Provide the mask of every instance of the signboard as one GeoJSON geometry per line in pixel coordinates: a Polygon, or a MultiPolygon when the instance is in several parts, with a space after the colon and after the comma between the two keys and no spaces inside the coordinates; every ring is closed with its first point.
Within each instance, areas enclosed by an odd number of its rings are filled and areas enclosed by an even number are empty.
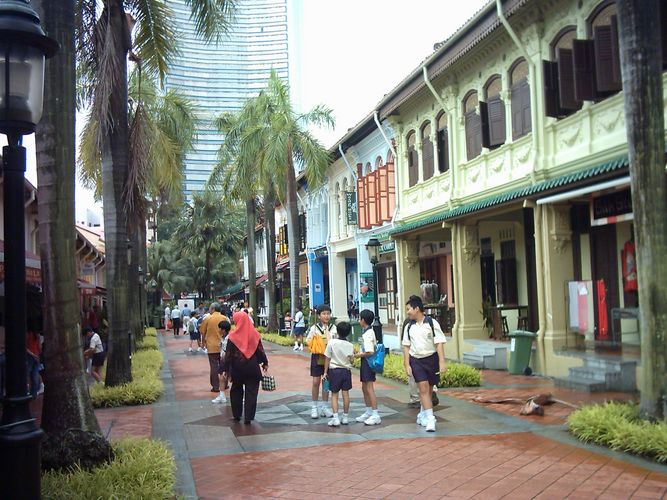
{"type": "Polygon", "coordinates": [[[346,216],[347,224],[352,225],[357,225],[357,209],[356,192],[349,192],[345,191],[346,216]]]}
{"type": "Polygon", "coordinates": [[[382,254],[392,252],[395,250],[395,241],[391,240],[393,241],[388,241],[382,244],[380,248],[379,253],[382,254]]]}
{"type": "Polygon", "coordinates": [[[375,294],[374,281],[372,272],[368,273],[359,273],[360,279],[360,290],[361,294],[360,299],[361,302],[372,303],[374,302],[375,294]]]}
{"type": "MultiPolygon", "coordinates": [[[[25,267],[26,277],[26,283],[34,284],[39,285],[41,284],[41,269],[34,268],[30,267],[25,267]]],[[[0,282],[4,281],[5,275],[5,263],[0,261],[0,282]]]]}
{"type": "Polygon", "coordinates": [[[591,204],[591,225],[596,226],[619,222],[633,219],[631,192],[630,188],[624,190],[614,192],[593,198],[591,204]]]}

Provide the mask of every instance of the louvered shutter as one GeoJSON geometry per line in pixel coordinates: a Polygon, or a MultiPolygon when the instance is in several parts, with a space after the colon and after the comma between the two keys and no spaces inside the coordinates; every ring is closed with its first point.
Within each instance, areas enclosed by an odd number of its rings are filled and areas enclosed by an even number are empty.
{"type": "Polygon", "coordinates": [[[367,175],[366,179],[367,185],[367,202],[368,222],[369,226],[377,225],[377,193],[376,189],[377,177],[377,171],[371,173],[367,175]]]}
{"type": "Polygon", "coordinates": [[[564,49],[562,48],[558,50],[558,71],[559,93],[559,99],[561,107],[567,110],[577,110],[581,108],[581,102],[576,100],[574,92],[574,78],[573,57],[571,49],[564,49]]]}
{"type": "Polygon", "coordinates": [[[440,172],[446,172],[449,168],[448,143],[448,131],[447,127],[446,127],[438,131],[438,147],[439,169],[440,172]]]}
{"type": "Polygon", "coordinates": [[[594,32],[594,48],[596,64],[596,82],[598,91],[607,93],[616,92],[621,90],[620,62],[616,16],[611,16],[611,25],[599,26],[595,27],[594,32]]]}
{"type": "Polygon", "coordinates": [[[595,55],[594,42],[591,40],[582,40],[574,39],[573,45],[574,92],[576,101],[582,101],[587,100],[592,101],[597,98],[595,55]]]}
{"type": "Polygon", "coordinates": [[[481,123],[480,116],[473,110],[472,110],[465,114],[465,126],[466,140],[467,160],[471,160],[476,157],[481,153],[482,142],[481,133],[481,123]]]}
{"type": "Polygon", "coordinates": [[[386,221],[392,220],[396,204],[396,194],[395,175],[395,171],[394,162],[387,162],[387,171],[388,211],[388,215],[386,221]]]}
{"type": "Polygon", "coordinates": [[[358,227],[362,229],[367,228],[366,209],[366,204],[364,182],[364,177],[358,177],[357,184],[358,220],[358,227]]]}
{"type": "Polygon", "coordinates": [[[388,169],[386,165],[378,168],[378,186],[379,208],[379,221],[381,222],[387,220],[389,210],[388,189],[388,169]]]}
{"type": "Polygon", "coordinates": [[[488,108],[487,103],[483,101],[478,101],[479,111],[479,116],[481,124],[481,143],[483,147],[490,148],[490,128],[489,121],[488,108]]]}
{"type": "Polygon", "coordinates": [[[434,155],[433,144],[429,138],[424,138],[422,141],[422,153],[423,175],[423,180],[425,181],[429,179],[433,176],[434,170],[434,155]]]}
{"type": "MultiPolygon", "coordinates": [[[[560,114],[558,83],[558,64],[554,62],[544,60],[542,61],[544,84],[544,92],[545,114],[547,116],[558,118],[560,114]]],[[[512,122],[513,138],[517,138],[516,131],[516,127],[514,119],[515,113],[514,95],[515,91],[512,88],[512,122]]]]}
{"type": "Polygon", "coordinates": [[[515,87],[521,89],[520,91],[523,97],[521,101],[522,130],[521,136],[526,135],[532,131],[531,99],[530,93],[530,89],[527,78],[523,80],[515,85],[515,87]]]}
{"type": "Polygon", "coordinates": [[[488,100],[487,105],[489,129],[489,147],[495,147],[504,144],[506,140],[506,124],[505,103],[501,100],[500,96],[494,96],[488,100]]]}
{"type": "Polygon", "coordinates": [[[416,150],[411,146],[408,151],[408,165],[409,183],[409,187],[416,185],[418,181],[418,161],[417,157],[416,150]]]}

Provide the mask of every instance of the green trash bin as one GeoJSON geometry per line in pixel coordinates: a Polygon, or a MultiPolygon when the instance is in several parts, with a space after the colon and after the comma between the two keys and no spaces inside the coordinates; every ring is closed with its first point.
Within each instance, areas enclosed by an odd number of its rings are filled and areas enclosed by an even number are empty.
{"type": "Polygon", "coordinates": [[[532,371],[529,366],[532,349],[533,340],[537,337],[537,333],[521,330],[509,332],[509,336],[511,340],[510,349],[509,373],[517,375],[531,375],[532,371]]]}

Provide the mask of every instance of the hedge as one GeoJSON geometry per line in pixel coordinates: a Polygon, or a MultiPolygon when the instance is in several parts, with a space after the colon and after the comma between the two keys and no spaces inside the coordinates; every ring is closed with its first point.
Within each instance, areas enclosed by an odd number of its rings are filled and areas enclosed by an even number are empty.
{"type": "Polygon", "coordinates": [[[76,466],[68,471],[49,471],[42,475],[42,497],[48,499],[76,499],[87,498],[91,499],[152,498],[158,499],[175,498],[176,466],[172,453],[166,444],[158,440],[131,438],[126,438],[113,443],[115,458],[109,463],[87,470],[76,466]]]}
{"type": "Polygon", "coordinates": [[[663,422],[654,423],[641,419],[638,406],[633,403],[623,403],[609,402],[604,404],[586,406],[570,414],[567,421],[570,432],[582,441],[606,446],[612,449],[647,457],[662,463],[667,462],[667,423],[663,422]]]}
{"type": "Polygon", "coordinates": [[[277,333],[268,333],[260,331],[262,340],[264,340],[283,346],[293,346],[294,341],[291,337],[287,336],[281,336],[277,333]]]}
{"type": "Polygon", "coordinates": [[[163,357],[159,351],[152,349],[137,350],[132,359],[132,382],[117,386],[107,387],[102,384],[94,384],[90,390],[91,399],[95,408],[124,406],[129,405],[144,405],[154,403],[164,393],[164,386],[158,375],[163,363],[163,357]]]}

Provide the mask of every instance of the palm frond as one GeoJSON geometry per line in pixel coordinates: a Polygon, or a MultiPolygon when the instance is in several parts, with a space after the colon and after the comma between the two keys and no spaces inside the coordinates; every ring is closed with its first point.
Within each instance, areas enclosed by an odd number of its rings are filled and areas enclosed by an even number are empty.
{"type": "Polygon", "coordinates": [[[146,206],[146,200],[145,196],[148,179],[149,166],[151,162],[152,144],[155,134],[155,128],[142,102],[136,108],[129,130],[129,155],[128,174],[123,197],[126,213],[136,222],[144,219],[146,206]]]}
{"type": "Polygon", "coordinates": [[[89,118],[86,123],[81,133],[77,163],[79,174],[79,178],[83,186],[94,191],[94,195],[97,200],[101,199],[102,184],[101,179],[102,172],[101,155],[96,143],[98,132],[98,125],[96,121],[89,118]]]}
{"type": "Polygon", "coordinates": [[[186,0],[186,4],[191,8],[191,17],[195,22],[197,32],[203,36],[204,40],[217,43],[230,31],[233,23],[238,3],[234,0],[186,0]]]}

